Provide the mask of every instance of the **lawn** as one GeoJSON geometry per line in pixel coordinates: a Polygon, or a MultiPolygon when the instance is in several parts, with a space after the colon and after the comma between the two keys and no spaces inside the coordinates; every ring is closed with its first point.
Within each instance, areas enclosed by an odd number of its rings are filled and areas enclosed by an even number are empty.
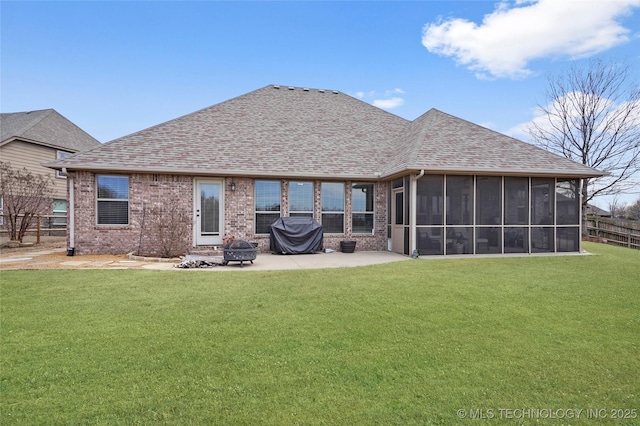
{"type": "Polygon", "coordinates": [[[640,251],[593,244],[584,244],[594,255],[508,258],[417,260],[350,269],[248,272],[93,270],[2,271],[1,276],[0,424],[246,424],[283,425],[292,424],[379,425],[400,424],[640,424],[640,251]]]}

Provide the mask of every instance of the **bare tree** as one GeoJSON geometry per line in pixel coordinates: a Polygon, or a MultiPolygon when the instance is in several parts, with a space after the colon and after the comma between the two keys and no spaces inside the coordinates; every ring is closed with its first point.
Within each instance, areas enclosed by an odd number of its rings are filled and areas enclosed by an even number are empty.
{"type": "Polygon", "coordinates": [[[21,169],[12,168],[10,163],[0,162],[0,194],[3,200],[3,214],[4,224],[8,231],[10,240],[22,241],[35,216],[49,210],[52,197],[53,184],[49,176],[32,173],[25,168],[21,169]]]}
{"type": "Polygon", "coordinates": [[[190,244],[190,213],[182,208],[178,198],[169,198],[162,203],[151,207],[143,206],[142,216],[140,241],[138,251],[139,255],[159,256],[165,258],[175,257],[186,253],[190,244]]]}
{"type": "Polygon", "coordinates": [[[595,196],[621,194],[637,184],[640,171],[640,89],[635,81],[631,81],[631,69],[627,66],[592,59],[585,70],[575,66],[560,76],[549,77],[546,96],[547,105],[538,105],[541,115],[533,121],[528,130],[535,144],[547,150],[606,173],[604,177],[584,180],[582,187],[583,207],[595,196]]]}
{"type": "Polygon", "coordinates": [[[616,218],[622,216],[624,216],[626,208],[624,204],[620,202],[617,196],[614,196],[609,203],[608,207],[612,218],[616,218]]]}

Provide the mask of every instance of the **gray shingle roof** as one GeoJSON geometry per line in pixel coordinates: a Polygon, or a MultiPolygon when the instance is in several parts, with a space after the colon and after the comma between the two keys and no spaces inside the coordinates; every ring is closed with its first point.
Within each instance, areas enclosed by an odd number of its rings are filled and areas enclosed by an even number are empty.
{"type": "Polygon", "coordinates": [[[598,175],[598,172],[511,138],[434,110],[411,122],[337,91],[286,87],[271,85],[193,113],[112,141],[95,150],[78,154],[66,160],[49,163],[52,167],[66,167],[70,170],[167,172],[208,175],[226,175],[376,179],[409,170],[458,171],[470,172],[477,171],[500,173],[503,169],[538,174],[598,175]]]}
{"type": "Polygon", "coordinates": [[[387,164],[382,174],[391,174],[405,170],[425,170],[431,172],[459,172],[479,174],[485,173],[492,174],[497,173],[509,175],[598,176],[603,175],[598,171],[549,152],[535,146],[434,109],[432,109],[408,125],[406,132],[399,140],[399,145],[403,148],[394,161],[387,164]]]}
{"type": "Polygon", "coordinates": [[[26,112],[4,113],[0,114],[0,146],[13,140],[18,139],[71,152],[83,151],[101,146],[100,142],[91,136],[53,109],[39,110],[26,112]]]}

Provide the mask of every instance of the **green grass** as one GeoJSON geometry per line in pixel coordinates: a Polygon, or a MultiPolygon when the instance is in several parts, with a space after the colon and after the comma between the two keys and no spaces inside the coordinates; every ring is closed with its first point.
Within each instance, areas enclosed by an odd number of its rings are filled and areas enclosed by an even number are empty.
{"type": "Polygon", "coordinates": [[[640,251],[585,243],[594,256],[416,260],[360,268],[294,271],[241,272],[94,270],[2,271],[1,278],[1,425],[14,424],[338,424],[379,425],[400,424],[640,424],[640,251]],[[583,409],[580,419],[511,419],[503,409],[583,409]],[[636,410],[636,419],[610,419],[613,409],[636,410]],[[490,422],[457,416],[461,408],[468,414],[494,416],[490,422]],[[606,409],[607,419],[595,419],[587,410],[606,409]]]}

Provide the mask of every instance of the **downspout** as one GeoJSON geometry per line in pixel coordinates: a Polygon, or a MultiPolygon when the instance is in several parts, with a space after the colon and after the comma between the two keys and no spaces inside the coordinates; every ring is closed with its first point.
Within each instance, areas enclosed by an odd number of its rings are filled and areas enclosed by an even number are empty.
{"type": "Polygon", "coordinates": [[[417,213],[417,182],[420,178],[424,176],[425,171],[423,168],[418,175],[412,176],[412,184],[410,190],[410,234],[410,253],[412,253],[412,257],[416,258],[418,256],[417,247],[417,229],[416,225],[417,213]]]}
{"type": "Polygon", "coordinates": [[[67,181],[69,192],[68,218],[69,240],[69,245],[67,253],[67,256],[73,256],[75,253],[75,226],[74,203],[74,184],[73,175],[68,173],[66,167],[62,167],[62,174],[67,177],[67,181]]]}

